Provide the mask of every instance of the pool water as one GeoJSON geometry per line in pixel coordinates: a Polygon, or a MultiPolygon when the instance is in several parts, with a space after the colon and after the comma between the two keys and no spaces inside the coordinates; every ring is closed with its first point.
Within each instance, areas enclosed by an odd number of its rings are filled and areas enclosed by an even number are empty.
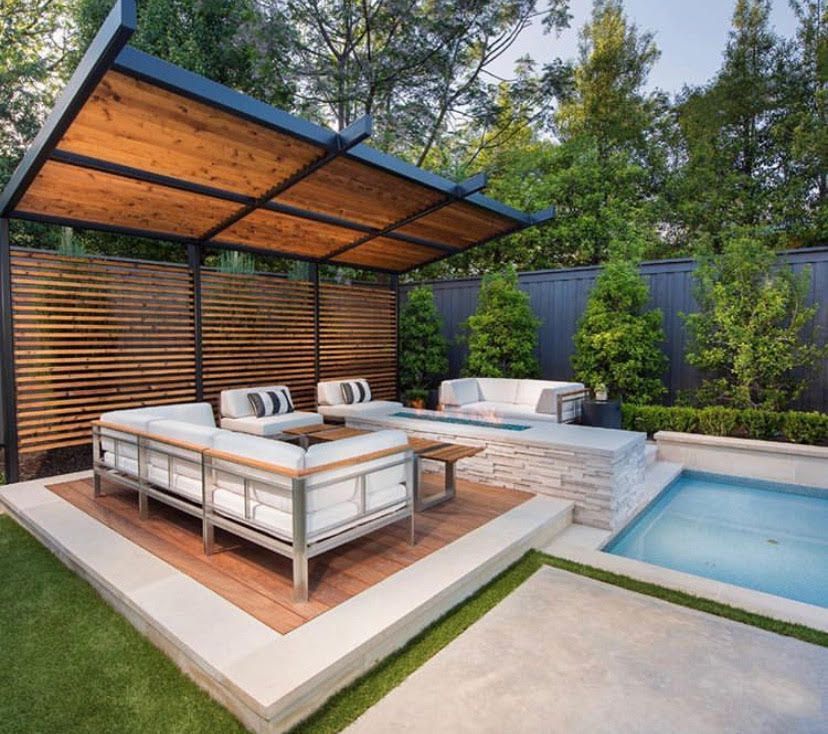
{"type": "Polygon", "coordinates": [[[495,421],[438,415],[431,413],[424,414],[405,411],[392,413],[393,417],[433,421],[458,425],[464,425],[491,428],[513,431],[521,431],[528,430],[531,426],[495,421]]]}
{"type": "Polygon", "coordinates": [[[828,608],[828,491],[696,472],[684,471],[647,510],[604,548],[606,552],[828,608]]]}

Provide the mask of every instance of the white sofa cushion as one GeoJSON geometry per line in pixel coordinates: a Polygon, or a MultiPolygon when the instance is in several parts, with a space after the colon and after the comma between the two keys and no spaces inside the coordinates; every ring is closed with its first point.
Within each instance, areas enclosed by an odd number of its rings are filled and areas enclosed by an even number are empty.
{"type": "Polygon", "coordinates": [[[262,392],[284,390],[290,395],[289,389],[284,385],[274,385],[276,386],[251,387],[227,390],[222,391],[220,397],[220,413],[222,417],[233,418],[242,418],[256,415],[255,414],[247,394],[254,392],[262,392]]]}
{"type": "Polygon", "coordinates": [[[513,403],[517,402],[518,391],[521,380],[502,378],[477,378],[477,382],[482,400],[503,403],[513,403]]]}
{"type": "Polygon", "coordinates": [[[344,418],[368,414],[376,412],[389,412],[403,408],[402,403],[394,401],[376,400],[366,403],[362,403],[350,405],[343,404],[333,405],[319,405],[318,411],[322,416],[334,418],[344,418]]]}
{"type": "Polygon", "coordinates": [[[341,387],[343,380],[335,380],[333,381],[322,381],[317,384],[317,402],[319,406],[326,405],[330,406],[343,404],[344,400],[341,387]]]}
{"type": "Polygon", "coordinates": [[[270,437],[279,435],[289,428],[317,424],[322,426],[323,416],[317,413],[295,411],[295,412],[258,418],[251,416],[240,418],[221,417],[221,427],[225,429],[259,436],[270,437]]]}
{"type": "Polygon", "coordinates": [[[464,378],[459,379],[443,381],[440,387],[440,394],[439,399],[441,404],[445,406],[457,406],[477,402],[481,400],[480,392],[476,378],[464,378]]]}

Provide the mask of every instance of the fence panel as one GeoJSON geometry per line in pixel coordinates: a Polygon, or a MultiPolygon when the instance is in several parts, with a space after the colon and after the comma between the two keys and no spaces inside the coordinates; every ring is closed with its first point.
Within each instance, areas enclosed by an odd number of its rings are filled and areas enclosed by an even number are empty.
{"type": "Polygon", "coordinates": [[[202,273],[202,345],[204,397],[218,407],[220,391],[225,389],[278,384],[288,385],[297,409],[315,409],[314,291],[312,282],[291,280],[275,274],[235,274],[204,269],[202,273]]]}
{"type": "Polygon", "coordinates": [[[136,406],[189,401],[195,398],[192,281],[187,267],[89,257],[68,257],[51,253],[14,248],[12,252],[12,293],[16,371],[17,417],[21,454],[90,443],[90,422],[105,411],[136,406]]]}
{"type": "MultiPolygon", "coordinates": [[[[573,376],[570,362],[577,323],[599,270],[596,266],[522,273],[519,278],[521,288],[528,293],[535,313],[541,318],[538,353],[543,377],[550,379],[568,379],[573,376]]],[[[697,307],[692,293],[694,262],[691,258],[643,263],[641,271],[651,290],[651,304],[663,311],[665,335],[664,349],[670,360],[665,378],[669,400],[675,399],[679,391],[693,388],[699,384],[699,373],[684,361],[686,334],[681,314],[695,311],[697,307]]],[[[459,376],[468,351],[461,340],[463,323],[476,309],[480,278],[431,282],[438,308],[444,319],[444,332],[450,343],[450,377],[459,376]]],[[[788,252],[780,256],[781,262],[790,263],[795,271],[810,268],[811,287],[809,301],[820,305],[816,320],[822,342],[828,334],[828,247],[817,247],[788,252]]],[[[828,410],[828,359],[811,379],[796,407],[815,410],[828,410]]],[[[408,284],[402,288],[402,298],[417,284],[408,284]]]]}
{"type": "Polygon", "coordinates": [[[365,377],[371,385],[374,396],[379,399],[396,399],[396,301],[394,291],[387,286],[342,285],[324,282],[320,287],[320,376],[322,380],[352,377],[365,377]]]}

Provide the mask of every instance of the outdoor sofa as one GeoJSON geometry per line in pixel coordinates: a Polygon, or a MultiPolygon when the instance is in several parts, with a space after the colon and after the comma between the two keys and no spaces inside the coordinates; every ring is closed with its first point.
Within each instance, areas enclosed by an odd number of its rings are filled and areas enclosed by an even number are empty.
{"type": "Polygon", "coordinates": [[[389,524],[409,517],[413,544],[414,459],[404,432],[389,430],[313,446],[306,450],[293,444],[216,427],[210,403],[189,403],[108,412],[93,424],[93,447],[95,495],[100,496],[102,476],[138,491],[140,516],[146,519],[149,497],[201,518],[205,553],[212,553],[216,526],[292,559],[295,599],[305,601],[308,595],[308,559],[389,524]]]}
{"type": "Polygon", "coordinates": [[[367,381],[362,378],[352,378],[319,382],[317,386],[317,410],[324,418],[342,421],[349,417],[355,417],[379,411],[402,408],[402,403],[394,401],[376,400],[371,397],[363,402],[347,403],[344,396],[343,384],[358,382],[368,385],[367,381]]]}
{"type": "Polygon", "coordinates": [[[582,401],[586,394],[585,385],[575,382],[497,378],[463,378],[441,382],[439,401],[445,412],[508,419],[525,419],[545,421],[572,422],[580,417],[582,401]]]}

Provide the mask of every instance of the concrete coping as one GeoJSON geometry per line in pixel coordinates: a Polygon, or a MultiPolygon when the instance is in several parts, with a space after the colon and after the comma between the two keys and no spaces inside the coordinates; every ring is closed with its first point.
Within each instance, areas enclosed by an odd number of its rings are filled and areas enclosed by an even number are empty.
{"type": "Polygon", "coordinates": [[[654,436],[657,443],[679,443],[748,451],[783,454],[791,456],[801,456],[828,460],[828,447],[761,440],[667,431],[659,431],[654,436]]]}

